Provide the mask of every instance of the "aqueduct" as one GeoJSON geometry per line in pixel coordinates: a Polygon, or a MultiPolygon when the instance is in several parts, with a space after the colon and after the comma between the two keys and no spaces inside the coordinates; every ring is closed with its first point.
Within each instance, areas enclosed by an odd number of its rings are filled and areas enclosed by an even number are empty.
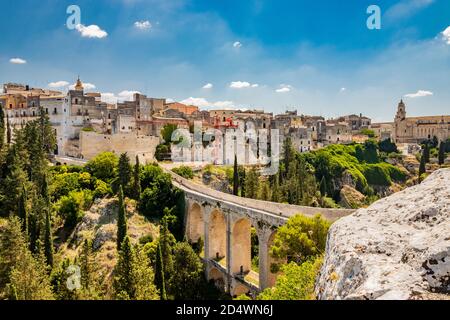
{"type": "Polygon", "coordinates": [[[186,199],[185,232],[189,242],[196,243],[201,239],[204,243],[204,252],[203,259],[206,265],[206,275],[209,280],[214,280],[217,286],[234,296],[244,293],[250,293],[254,295],[266,288],[274,285],[277,276],[269,271],[272,260],[269,251],[278,228],[292,216],[300,213],[307,216],[312,216],[318,214],[331,221],[350,214],[355,210],[314,208],[268,202],[238,197],[213,190],[199,184],[194,183],[175,174],[168,170],[172,176],[173,184],[184,191],[186,199]],[[251,253],[251,231],[253,227],[256,231],[258,242],[259,268],[258,273],[251,271],[252,260],[251,253]]]}

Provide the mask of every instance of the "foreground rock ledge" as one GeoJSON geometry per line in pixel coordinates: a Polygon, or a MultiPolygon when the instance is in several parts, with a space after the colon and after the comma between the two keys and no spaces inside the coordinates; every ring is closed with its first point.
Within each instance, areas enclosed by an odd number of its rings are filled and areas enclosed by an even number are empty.
{"type": "Polygon", "coordinates": [[[316,293],[319,299],[426,299],[432,296],[445,299],[449,297],[450,289],[450,169],[443,169],[435,172],[426,179],[422,184],[412,187],[376,202],[367,209],[361,209],[333,224],[329,232],[325,258],[316,286],[316,293]]]}

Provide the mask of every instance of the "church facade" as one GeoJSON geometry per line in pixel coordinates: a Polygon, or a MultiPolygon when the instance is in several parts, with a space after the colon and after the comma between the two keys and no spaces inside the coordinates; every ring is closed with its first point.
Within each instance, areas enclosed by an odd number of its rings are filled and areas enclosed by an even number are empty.
{"type": "Polygon", "coordinates": [[[410,117],[406,117],[406,106],[402,99],[398,105],[397,113],[394,120],[393,136],[395,143],[419,143],[425,140],[432,139],[435,137],[440,141],[444,141],[450,137],[450,115],[434,116],[410,117]]]}

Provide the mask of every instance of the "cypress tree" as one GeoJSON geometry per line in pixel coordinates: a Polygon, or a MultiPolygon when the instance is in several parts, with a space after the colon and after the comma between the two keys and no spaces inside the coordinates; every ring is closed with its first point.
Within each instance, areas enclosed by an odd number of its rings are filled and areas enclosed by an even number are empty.
{"type": "Polygon", "coordinates": [[[172,257],[173,251],[173,246],[176,241],[174,237],[168,228],[168,223],[167,219],[163,219],[160,234],[160,241],[163,261],[164,271],[164,275],[168,275],[172,274],[173,270],[173,261],[172,257]]]}
{"type": "Polygon", "coordinates": [[[5,116],[3,107],[0,103],[0,150],[4,148],[3,147],[5,142],[5,116]]]}
{"type": "Polygon", "coordinates": [[[12,134],[9,120],[9,116],[7,114],[7,122],[6,120],[7,128],[6,132],[7,138],[7,143],[9,146],[11,142],[12,134]]]}
{"type": "Polygon", "coordinates": [[[53,244],[52,233],[50,211],[48,207],[46,211],[45,224],[44,245],[44,251],[46,263],[51,267],[53,267],[53,255],[54,251],[53,244]]]}
{"type": "Polygon", "coordinates": [[[164,261],[162,255],[161,243],[159,241],[158,243],[156,255],[155,272],[155,284],[157,288],[159,291],[161,300],[167,300],[166,290],[165,286],[164,265],[164,261]]]}
{"type": "Polygon", "coordinates": [[[325,176],[322,176],[322,178],[320,184],[320,192],[322,197],[326,197],[327,195],[327,186],[325,176]]]}
{"type": "Polygon", "coordinates": [[[22,230],[24,233],[26,239],[28,236],[28,222],[29,224],[27,205],[27,196],[25,186],[23,186],[21,194],[19,198],[18,205],[18,216],[21,220],[22,226],[22,230]]]}
{"type": "Polygon", "coordinates": [[[425,163],[429,163],[430,161],[430,148],[428,143],[428,141],[425,145],[423,152],[424,159],[425,163]]]}
{"type": "Polygon", "coordinates": [[[419,184],[421,181],[421,176],[426,172],[426,168],[425,157],[423,154],[421,157],[419,169],[419,184]]]}
{"type": "Polygon", "coordinates": [[[244,166],[243,168],[241,178],[241,197],[245,197],[246,195],[245,185],[246,177],[246,171],[244,166]]]}
{"type": "Polygon", "coordinates": [[[234,162],[233,180],[233,195],[238,195],[239,185],[239,177],[237,160],[237,156],[235,153],[234,162]]]}
{"type": "Polygon", "coordinates": [[[438,161],[439,165],[443,165],[445,161],[445,142],[443,141],[441,141],[439,147],[438,161]]]}
{"type": "Polygon", "coordinates": [[[120,155],[118,167],[119,182],[122,187],[122,189],[126,191],[129,184],[131,180],[131,174],[132,176],[130,161],[128,156],[127,153],[123,153],[120,155]]]}
{"type": "Polygon", "coordinates": [[[53,244],[52,231],[51,220],[51,216],[50,199],[48,191],[48,184],[47,177],[44,173],[42,180],[42,186],[41,195],[44,202],[45,220],[44,243],[44,251],[47,264],[51,267],[53,267],[53,255],[54,251],[53,244]]]}
{"type": "Polygon", "coordinates": [[[127,222],[126,211],[124,203],[124,199],[122,187],[121,185],[119,188],[119,206],[118,210],[117,229],[117,249],[121,251],[121,246],[127,234],[127,222]]]}
{"type": "Polygon", "coordinates": [[[140,172],[140,167],[139,158],[136,154],[136,160],[134,168],[134,178],[133,182],[134,182],[133,192],[134,194],[133,195],[135,200],[139,201],[141,192],[140,172]]]}
{"type": "Polygon", "coordinates": [[[279,177],[278,173],[274,175],[273,183],[272,188],[272,194],[271,201],[274,202],[279,202],[280,200],[279,182],[279,177]]]}
{"type": "Polygon", "coordinates": [[[134,276],[133,264],[134,262],[134,250],[131,244],[130,240],[128,236],[126,236],[123,241],[119,254],[119,258],[116,266],[114,271],[116,275],[113,283],[115,294],[122,299],[133,299],[135,295],[134,276]]]}

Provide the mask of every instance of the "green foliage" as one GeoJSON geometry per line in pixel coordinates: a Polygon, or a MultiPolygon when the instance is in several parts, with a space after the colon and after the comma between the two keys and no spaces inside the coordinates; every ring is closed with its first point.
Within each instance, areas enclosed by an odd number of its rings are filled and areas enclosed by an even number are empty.
{"type": "Polygon", "coordinates": [[[193,169],[187,166],[182,166],[172,169],[173,172],[179,175],[184,178],[189,179],[193,179],[194,175],[193,169]]]}
{"type": "Polygon", "coordinates": [[[159,241],[157,245],[155,268],[155,277],[154,279],[155,285],[158,290],[160,294],[161,300],[167,300],[166,288],[166,284],[164,268],[164,260],[162,255],[161,244],[159,241]]]}
{"type": "Polygon", "coordinates": [[[441,141],[439,146],[438,159],[438,163],[439,165],[443,165],[445,161],[445,142],[443,141],[441,141]]]}
{"type": "Polygon", "coordinates": [[[233,175],[233,195],[238,195],[239,187],[239,175],[237,159],[237,155],[235,154],[234,160],[233,175]]]}
{"type": "Polygon", "coordinates": [[[141,190],[141,184],[140,175],[141,169],[139,161],[139,158],[136,154],[135,164],[133,172],[133,198],[138,201],[140,200],[141,190]]]}
{"type": "Polygon", "coordinates": [[[49,190],[51,197],[55,200],[59,199],[63,196],[66,196],[72,191],[91,188],[91,177],[90,173],[86,172],[73,172],[71,173],[67,172],[62,173],[53,175],[53,180],[50,186],[49,190]]]}
{"type": "Polygon", "coordinates": [[[370,138],[374,138],[375,136],[375,132],[373,130],[367,129],[362,129],[360,132],[360,133],[369,137],[370,138]]]}
{"type": "Polygon", "coordinates": [[[173,132],[177,129],[177,125],[173,124],[166,124],[161,130],[161,137],[162,137],[166,144],[170,144],[170,143],[172,140],[172,136],[173,132]]]}
{"type": "Polygon", "coordinates": [[[30,251],[21,230],[21,225],[20,220],[16,217],[11,217],[5,227],[0,234],[0,296],[15,300],[50,300],[54,298],[52,293],[49,279],[43,258],[39,257],[35,258],[30,251]]]}
{"type": "Polygon", "coordinates": [[[286,265],[282,266],[281,270],[282,274],[278,276],[276,283],[274,287],[265,289],[258,297],[258,300],[315,300],[314,287],[316,278],[322,263],[322,259],[320,256],[313,259],[308,260],[299,265],[293,262],[286,265]]]}
{"type": "Polygon", "coordinates": [[[122,153],[120,156],[118,166],[118,180],[120,185],[121,185],[124,192],[127,193],[129,182],[130,184],[132,174],[132,170],[129,157],[128,157],[127,153],[122,153]]]}
{"type": "Polygon", "coordinates": [[[125,237],[121,247],[117,264],[114,270],[114,277],[113,286],[116,298],[118,299],[135,300],[157,300],[158,296],[156,288],[153,283],[154,279],[153,271],[143,250],[139,247],[132,248],[129,237],[125,237]]]}
{"type": "Polygon", "coordinates": [[[121,246],[127,234],[127,217],[126,210],[124,202],[124,197],[122,189],[122,185],[119,188],[119,196],[118,194],[119,200],[118,209],[117,230],[117,250],[121,250],[121,246]]]}
{"type": "Polygon", "coordinates": [[[98,198],[103,198],[107,196],[111,196],[113,193],[111,186],[105,182],[101,180],[97,179],[95,179],[94,186],[93,197],[97,199],[98,198]]]}
{"type": "MultiPolygon", "coordinates": [[[[327,235],[330,223],[319,215],[317,215],[313,218],[306,217],[302,215],[297,215],[290,218],[286,224],[278,229],[272,246],[270,250],[271,256],[280,261],[285,259],[289,262],[293,262],[300,264],[323,253],[325,249],[327,235]]],[[[277,267],[276,263],[272,268],[274,272],[277,267]]]]}
{"type": "Polygon", "coordinates": [[[245,183],[245,196],[248,198],[256,199],[258,195],[260,175],[257,168],[256,167],[252,167],[246,174],[245,183]]]}
{"type": "Polygon", "coordinates": [[[93,198],[92,193],[88,190],[81,191],[72,191],[66,196],[61,197],[57,203],[55,204],[55,208],[59,215],[61,215],[65,220],[65,226],[69,228],[73,228],[79,222],[80,222],[84,215],[84,210],[88,209],[92,203],[93,198]]]}
{"type": "Polygon", "coordinates": [[[116,175],[118,164],[118,158],[114,153],[110,152],[105,152],[98,155],[87,163],[85,167],[88,172],[95,177],[104,181],[110,182],[116,175]]]}
{"type": "Polygon", "coordinates": [[[170,279],[170,288],[174,295],[174,298],[178,300],[193,300],[202,299],[201,290],[204,280],[204,272],[203,265],[200,259],[189,244],[185,242],[181,242],[176,245],[174,249],[174,270],[177,270],[172,275],[170,279]]]}
{"type": "Polygon", "coordinates": [[[169,160],[166,158],[170,157],[170,146],[169,146],[165,144],[160,144],[156,147],[155,154],[155,158],[159,161],[169,160]]]}
{"type": "Polygon", "coordinates": [[[422,155],[420,161],[419,172],[418,174],[419,178],[419,182],[423,181],[423,177],[426,172],[426,162],[425,157],[426,156],[422,155]]]}
{"type": "Polygon", "coordinates": [[[379,148],[380,152],[393,153],[398,153],[398,150],[396,144],[392,142],[390,138],[384,140],[379,143],[379,148]]]}

